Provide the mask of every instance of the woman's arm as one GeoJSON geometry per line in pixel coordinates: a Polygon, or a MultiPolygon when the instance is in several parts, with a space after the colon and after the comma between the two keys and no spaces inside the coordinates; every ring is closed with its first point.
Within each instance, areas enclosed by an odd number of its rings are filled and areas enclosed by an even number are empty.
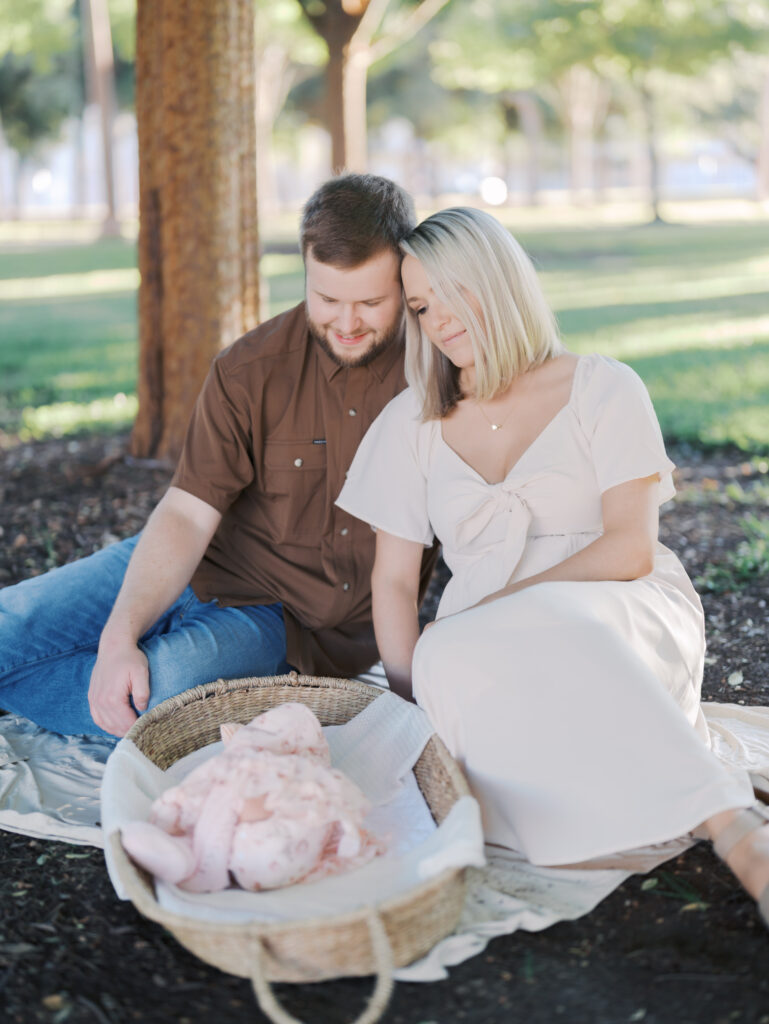
{"type": "Polygon", "coordinates": [[[413,701],[411,674],[412,655],[419,636],[418,609],[418,593],[423,546],[419,543],[405,540],[378,529],[376,540],[376,553],[372,579],[373,618],[377,644],[391,689],[406,700],[413,701]]]}
{"type": "Polygon", "coordinates": [[[541,582],[554,581],[582,581],[633,580],[652,572],[658,532],[658,491],[659,479],[657,474],[649,477],[633,480],[609,489],[602,496],[603,534],[580,551],[543,572],[508,585],[484,598],[477,605],[482,605],[541,582]]]}

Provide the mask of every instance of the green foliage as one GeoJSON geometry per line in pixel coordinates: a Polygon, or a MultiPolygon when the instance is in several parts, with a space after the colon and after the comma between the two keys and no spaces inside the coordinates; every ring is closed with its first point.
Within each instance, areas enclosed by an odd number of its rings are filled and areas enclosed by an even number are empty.
{"type": "Polygon", "coordinates": [[[40,140],[54,135],[72,108],[74,83],[64,57],[60,56],[52,60],[50,72],[43,74],[38,73],[32,56],[18,56],[10,51],[0,61],[0,120],[8,143],[23,157],[28,156],[40,140]]]}
{"type": "MultiPolygon", "coordinates": [[[[501,95],[524,91],[533,93],[562,117],[569,108],[574,116],[574,90],[567,74],[575,68],[588,69],[613,87],[611,101],[617,108],[626,108],[631,118],[637,115],[639,93],[644,96],[647,117],[653,116],[651,93],[669,119],[681,119],[682,113],[702,107],[703,90],[694,90],[695,99],[685,103],[679,83],[708,70],[720,60],[732,65],[736,57],[751,53],[764,54],[769,46],[769,6],[749,0],[566,0],[520,0],[514,4],[500,4],[487,0],[469,0],[451,5],[439,36],[429,47],[435,80],[445,88],[501,95]],[[671,95],[671,82],[675,84],[677,95],[671,95]]],[[[744,152],[739,133],[731,127],[726,134],[744,152]]],[[[755,116],[755,101],[745,122],[748,133],[755,116]]]]}
{"type": "Polygon", "coordinates": [[[69,50],[75,35],[74,0],[4,0],[2,17],[0,21],[0,53],[30,59],[38,72],[50,71],[54,58],[69,50]]]}
{"type": "Polygon", "coordinates": [[[745,537],[721,564],[708,563],[704,573],[696,581],[699,586],[711,592],[720,593],[738,590],[742,586],[753,583],[757,579],[769,576],[769,521],[751,514],[744,517],[741,524],[745,537]]]}
{"type": "Polygon", "coordinates": [[[451,5],[449,14],[443,22],[441,37],[430,48],[437,80],[448,88],[476,89],[486,93],[535,89],[576,64],[590,64],[609,48],[608,27],[599,15],[603,0],[524,0],[512,6],[494,3],[489,0],[472,0],[468,3],[451,5]]]}
{"type": "Polygon", "coordinates": [[[255,41],[258,54],[268,47],[279,47],[286,51],[292,63],[316,67],[322,65],[327,57],[327,49],[324,43],[308,23],[297,0],[255,0],[254,8],[255,18],[255,41]]]}
{"type": "Polygon", "coordinates": [[[136,0],[108,0],[108,7],[111,35],[116,56],[123,62],[131,63],[135,60],[136,42],[136,0]]]}
{"type": "Polygon", "coordinates": [[[659,69],[682,74],[694,74],[722,54],[764,49],[769,31],[769,13],[765,5],[739,0],[727,4],[720,0],[522,0],[514,5],[498,4],[488,0],[473,0],[451,6],[449,15],[443,20],[441,37],[431,47],[437,81],[449,88],[471,88],[490,93],[538,88],[578,64],[613,77],[627,77],[639,70],[659,69]]]}

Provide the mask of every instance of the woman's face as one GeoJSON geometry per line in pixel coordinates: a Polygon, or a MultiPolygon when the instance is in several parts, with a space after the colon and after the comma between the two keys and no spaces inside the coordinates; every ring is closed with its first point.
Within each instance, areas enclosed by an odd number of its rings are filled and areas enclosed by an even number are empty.
{"type": "MultiPolygon", "coordinates": [[[[461,321],[434,293],[421,263],[412,255],[405,255],[401,267],[401,273],[407,304],[416,315],[422,329],[428,340],[456,366],[461,369],[474,366],[474,356],[470,337],[461,321]]],[[[482,323],[480,304],[472,293],[465,291],[465,298],[482,323]]]]}

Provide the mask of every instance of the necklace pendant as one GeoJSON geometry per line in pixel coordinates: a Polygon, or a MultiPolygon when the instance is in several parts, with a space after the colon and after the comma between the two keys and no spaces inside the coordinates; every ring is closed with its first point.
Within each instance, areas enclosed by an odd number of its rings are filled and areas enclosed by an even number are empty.
{"type": "Polygon", "coordinates": [[[489,426],[491,426],[492,431],[496,431],[500,429],[500,425],[498,424],[493,423],[489,426]]]}

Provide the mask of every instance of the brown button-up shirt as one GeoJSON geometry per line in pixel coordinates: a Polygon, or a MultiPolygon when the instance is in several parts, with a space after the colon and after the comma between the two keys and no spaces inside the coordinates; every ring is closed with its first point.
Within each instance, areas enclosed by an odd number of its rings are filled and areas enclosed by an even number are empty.
{"type": "MultiPolygon", "coordinates": [[[[200,600],[216,599],[223,605],[282,603],[287,636],[287,661],[304,673],[336,675],[354,674],[370,666],[377,657],[372,625],[370,579],[374,553],[374,535],[368,526],[333,505],[360,440],[385,404],[405,387],[402,341],[386,349],[364,368],[339,367],[309,335],[303,303],[263,324],[231,345],[215,359],[193,412],[183,451],[172,484],[202,499],[223,514],[222,521],[191,582],[200,600]]],[[[423,591],[436,559],[425,557],[423,591]]]]}

